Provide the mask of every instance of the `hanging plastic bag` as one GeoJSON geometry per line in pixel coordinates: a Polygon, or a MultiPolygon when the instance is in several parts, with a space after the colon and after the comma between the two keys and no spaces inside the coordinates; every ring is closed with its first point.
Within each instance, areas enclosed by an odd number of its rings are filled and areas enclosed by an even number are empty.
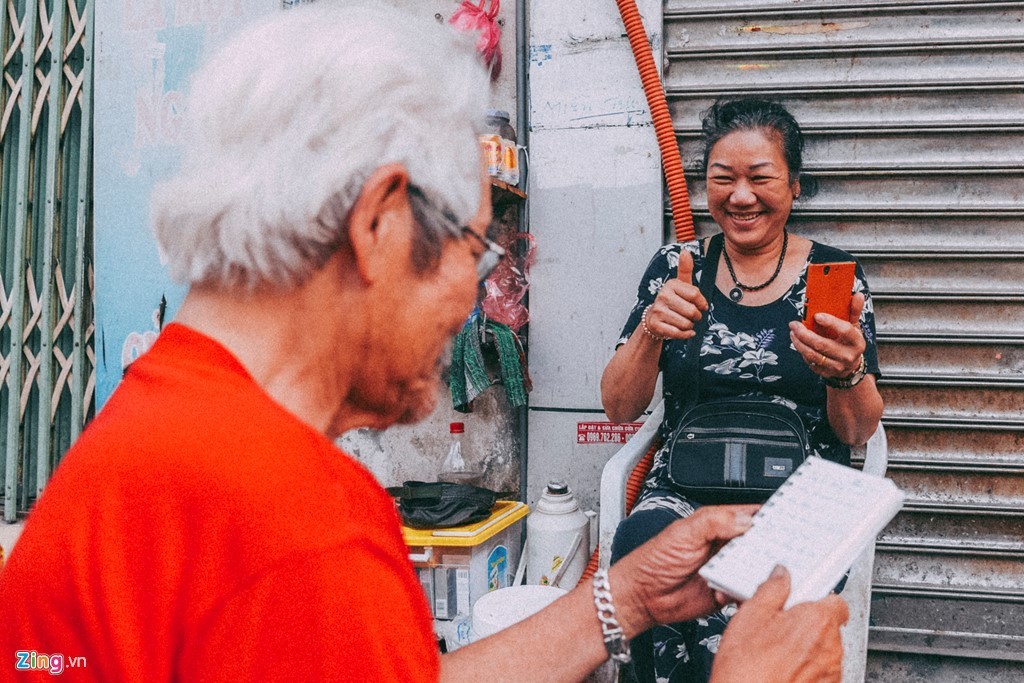
{"type": "Polygon", "coordinates": [[[535,239],[530,233],[516,233],[511,236],[511,240],[504,245],[508,254],[500,263],[485,283],[486,295],[481,306],[487,318],[507,325],[513,332],[517,332],[529,319],[528,309],[521,302],[529,288],[529,268],[533,261],[535,249],[535,239]]]}
{"type": "Polygon", "coordinates": [[[476,48],[484,63],[490,71],[491,80],[497,79],[500,73],[502,57],[500,47],[500,40],[501,30],[496,20],[497,15],[500,8],[500,0],[491,0],[489,9],[483,9],[488,0],[480,0],[479,4],[475,4],[472,0],[464,0],[450,18],[449,23],[460,31],[470,33],[475,32],[479,33],[476,44],[476,48]]]}

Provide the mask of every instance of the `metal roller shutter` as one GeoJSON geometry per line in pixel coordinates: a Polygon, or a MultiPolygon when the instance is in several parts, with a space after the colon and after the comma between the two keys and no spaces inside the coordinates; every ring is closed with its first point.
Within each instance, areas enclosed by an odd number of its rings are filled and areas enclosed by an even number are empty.
{"type": "Polygon", "coordinates": [[[689,178],[701,233],[717,231],[707,214],[702,178],[693,172],[700,115],[717,97],[759,94],[782,100],[802,123],[807,137],[806,170],[820,181],[819,195],[796,206],[791,221],[796,232],[850,250],[863,262],[875,295],[892,478],[910,494],[906,509],[881,535],[876,558],[868,681],[1020,681],[1024,669],[1024,258],[1024,2],[772,0],[665,0],[664,11],[665,83],[684,156],[691,165],[689,178]]]}
{"type": "Polygon", "coordinates": [[[92,243],[92,124],[93,0],[12,0],[0,8],[0,52],[3,56],[3,79],[0,83],[0,369],[0,449],[4,462],[0,470],[4,521],[13,522],[31,508],[61,458],[95,410],[92,401],[95,379],[92,243]]]}

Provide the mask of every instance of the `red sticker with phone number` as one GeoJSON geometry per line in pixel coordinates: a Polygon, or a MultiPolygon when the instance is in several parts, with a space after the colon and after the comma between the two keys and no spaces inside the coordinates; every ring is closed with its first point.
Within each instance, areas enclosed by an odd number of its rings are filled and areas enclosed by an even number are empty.
{"type": "Polygon", "coordinates": [[[639,430],[643,422],[620,423],[606,422],[580,422],[577,426],[577,444],[589,444],[608,443],[623,444],[634,434],[639,430]]]}

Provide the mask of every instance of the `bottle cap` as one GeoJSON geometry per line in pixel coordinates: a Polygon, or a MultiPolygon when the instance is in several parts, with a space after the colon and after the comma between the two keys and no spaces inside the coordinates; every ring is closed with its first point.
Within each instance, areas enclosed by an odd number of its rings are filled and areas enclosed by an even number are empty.
{"type": "Polygon", "coordinates": [[[566,483],[559,481],[550,481],[547,486],[547,492],[552,495],[566,495],[569,491],[568,485],[566,483]]]}
{"type": "Polygon", "coordinates": [[[465,430],[463,422],[450,422],[450,434],[459,434],[464,433],[465,430]]]}
{"type": "Polygon", "coordinates": [[[508,122],[510,119],[510,115],[508,111],[501,110],[495,109],[488,109],[485,113],[486,117],[491,118],[504,119],[508,122]]]}

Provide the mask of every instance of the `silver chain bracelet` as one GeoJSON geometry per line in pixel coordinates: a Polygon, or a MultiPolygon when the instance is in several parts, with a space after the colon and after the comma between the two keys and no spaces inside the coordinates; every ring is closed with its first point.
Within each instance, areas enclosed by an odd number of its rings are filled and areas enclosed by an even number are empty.
{"type": "Polygon", "coordinates": [[[612,660],[624,664],[631,662],[631,656],[628,642],[623,636],[623,630],[615,616],[615,609],[608,579],[608,575],[606,569],[598,569],[593,576],[593,589],[594,601],[603,636],[605,648],[612,660]]]}

